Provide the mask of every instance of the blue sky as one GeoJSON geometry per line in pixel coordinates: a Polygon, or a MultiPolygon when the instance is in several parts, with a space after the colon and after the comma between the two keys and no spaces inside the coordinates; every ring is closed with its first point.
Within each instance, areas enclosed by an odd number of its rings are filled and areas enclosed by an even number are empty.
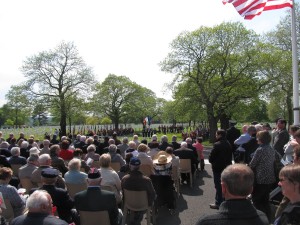
{"type": "Polygon", "coordinates": [[[164,59],[170,50],[169,45],[174,38],[184,30],[191,31],[203,26],[213,26],[225,21],[240,21],[248,28],[260,33],[273,29],[288,9],[283,9],[265,12],[252,20],[243,20],[230,3],[224,6],[221,0],[115,0],[106,1],[92,0],[87,1],[81,0],[12,0],[8,1],[1,1],[0,6],[0,94],[0,106],[6,102],[5,96],[11,85],[19,84],[25,79],[19,69],[26,58],[45,50],[53,49],[62,41],[72,41],[77,46],[79,53],[88,65],[93,67],[95,76],[98,81],[103,81],[109,73],[128,76],[131,80],[154,91],[158,97],[171,98],[171,92],[165,92],[164,84],[171,81],[173,75],[161,72],[158,63],[164,59]]]}

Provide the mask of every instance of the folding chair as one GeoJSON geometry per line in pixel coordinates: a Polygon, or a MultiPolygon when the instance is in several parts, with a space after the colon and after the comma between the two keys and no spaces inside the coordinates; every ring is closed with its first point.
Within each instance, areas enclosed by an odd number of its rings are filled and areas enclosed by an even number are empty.
{"type": "Polygon", "coordinates": [[[141,164],[139,168],[139,172],[140,171],[146,176],[150,177],[153,173],[153,167],[151,165],[147,164],[141,164]]]}
{"type": "Polygon", "coordinates": [[[14,176],[18,177],[19,169],[19,168],[23,166],[22,164],[11,164],[11,166],[13,173],[14,176]]]}
{"type": "Polygon", "coordinates": [[[151,217],[151,210],[152,212],[152,224],[154,225],[155,223],[155,211],[152,206],[148,206],[148,201],[147,192],[145,191],[132,191],[124,189],[124,205],[123,216],[122,225],[125,225],[128,212],[131,213],[131,211],[145,211],[146,209],[146,213],[147,225],[150,225],[151,217]]]}
{"type": "Polygon", "coordinates": [[[22,178],[21,180],[20,178],[20,182],[23,189],[24,187],[26,190],[26,194],[29,194],[30,191],[34,186],[31,180],[29,179],[31,178],[22,178]]]}
{"type": "Polygon", "coordinates": [[[87,183],[77,184],[66,183],[67,189],[69,193],[70,197],[74,199],[75,194],[82,191],[87,189],[87,183]]]}
{"type": "Polygon", "coordinates": [[[80,224],[83,225],[100,225],[98,224],[105,225],[110,225],[110,220],[109,215],[107,211],[83,211],[79,210],[80,218],[80,224]]]}
{"type": "Polygon", "coordinates": [[[191,165],[191,159],[180,159],[180,163],[179,167],[180,173],[184,173],[189,174],[190,180],[190,187],[194,186],[192,185],[193,183],[193,179],[191,165]]]}
{"type": "Polygon", "coordinates": [[[177,195],[177,198],[179,198],[180,192],[180,179],[179,168],[175,166],[172,166],[172,178],[174,182],[175,187],[177,195]]]}
{"type": "Polygon", "coordinates": [[[14,220],[14,212],[11,204],[9,199],[4,199],[5,205],[6,205],[6,209],[2,209],[2,216],[6,219],[9,224],[13,218],[14,220]]]}

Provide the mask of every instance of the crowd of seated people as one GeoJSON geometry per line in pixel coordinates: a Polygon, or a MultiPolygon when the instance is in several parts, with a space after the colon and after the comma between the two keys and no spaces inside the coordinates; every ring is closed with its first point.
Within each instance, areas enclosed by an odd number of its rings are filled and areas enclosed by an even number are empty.
{"type": "MultiPolygon", "coordinates": [[[[152,136],[151,141],[139,140],[138,135],[134,135],[131,140],[125,136],[121,141],[115,136],[105,137],[105,141],[100,141],[97,135],[90,137],[83,135],[77,135],[74,141],[64,135],[59,141],[57,136],[48,137],[41,141],[40,146],[31,135],[27,140],[25,135],[21,133],[18,139],[11,135],[1,143],[0,167],[0,179],[1,183],[0,190],[5,198],[10,198],[16,217],[22,214],[27,200],[17,193],[17,188],[21,188],[20,179],[27,178],[31,181],[33,189],[45,190],[50,184],[52,189],[56,190],[62,193],[67,193],[67,184],[84,184],[88,178],[91,184],[88,188],[93,189],[92,184],[97,183],[101,180],[99,188],[114,193],[116,207],[121,208],[122,202],[127,200],[123,197],[124,189],[141,190],[148,191],[156,206],[166,206],[173,215],[176,206],[175,187],[172,174],[172,167],[180,167],[180,159],[190,159],[192,174],[197,170],[199,161],[202,161],[199,169],[204,170],[202,141],[200,138],[195,144],[190,137],[178,144],[175,135],[170,143],[164,134],[159,142],[156,134],[152,136]],[[127,183],[132,179],[140,179],[146,184],[137,187],[127,183]],[[16,177],[11,168],[13,164],[20,164],[19,172],[16,177]],[[148,164],[152,171],[148,174],[142,171],[143,166],[148,164]],[[112,169],[112,163],[120,163],[118,171],[112,169]],[[52,181],[49,176],[54,176],[52,181]],[[97,166],[98,172],[94,171],[97,166]]],[[[292,219],[297,221],[297,218],[292,217],[290,211],[298,212],[299,181],[293,173],[297,174],[298,166],[294,168],[279,174],[280,182],[285,197],[276,216],[276,223],[281,224],[292,219]],[[298,192],[290,194],[290,187],[288,183],[298,187],[298,192]]],[[[61,216],[62,212],[58,212],[59,218],[69,223],[81,224],[78,218],[79,212],[71,209],[75,207],[74,199],[70,198],[70,210],[68,216],[61,216]]],[[[293,132],[293,138],[294,163],[298,156],[297,150],[299,143],[300,131],[293,132]]],[[[190,183],[189,176],[181,173],[181,184],[190,183]]],[[[56,209],[59,205],[60,200],[49,193],[56,209]]],[[[139,212],[135,218],[138,225],[144,212],[139,212]]],[[[254,168],[254,160],[249,166],[254,168]]],[[[252,158],[259,157],[254,154],[252,158]]],[[[256,171],[253,176],[258,176],[256,171]]],[[[271,216],[267,214],[269,221],[271,216]]],[[[259,141],[265,140],[260,137],[259,141]]],[[[118,213],[118,218],[122,215],[118,213]]]]}

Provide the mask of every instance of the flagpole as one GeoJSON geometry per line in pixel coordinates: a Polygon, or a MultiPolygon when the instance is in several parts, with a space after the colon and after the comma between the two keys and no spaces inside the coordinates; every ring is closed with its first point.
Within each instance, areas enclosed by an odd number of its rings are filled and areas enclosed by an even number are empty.
{"type": "Polygon", "coordinates": [[[299,87],[298,68],[298,62],[297,47],[297,43],[296,24],[296,17],[295,13],[294,0],[293,2],[293,7],[291,8],[291,12],[292,16],[291,17],[292,21],[291,22],[292,50],[292,57],[293,77],[293,102],[294,120],[294,125],[299,125],[299,87]]]}

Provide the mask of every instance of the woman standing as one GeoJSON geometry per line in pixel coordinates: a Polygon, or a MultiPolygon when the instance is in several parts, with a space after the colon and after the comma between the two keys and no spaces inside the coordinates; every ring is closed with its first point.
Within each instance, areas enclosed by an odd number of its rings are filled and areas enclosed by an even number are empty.
{"type": "Polygon", "coordinates": [[[274,149],[270,146],[271,136],[268,131],[261,131],[257,133],[257,139],[259,146],[255,152],[253,157],[249,165],[253,171],[255,175],[255,182],[252,194],[252,200],[255,207],[259,210],[263,211],[267,216],[270,222],[271,216],[271,209],[269,203],[269,194],[271,190],[272,185],[276,182],[274,170],[275,153],[274,149]]]}

